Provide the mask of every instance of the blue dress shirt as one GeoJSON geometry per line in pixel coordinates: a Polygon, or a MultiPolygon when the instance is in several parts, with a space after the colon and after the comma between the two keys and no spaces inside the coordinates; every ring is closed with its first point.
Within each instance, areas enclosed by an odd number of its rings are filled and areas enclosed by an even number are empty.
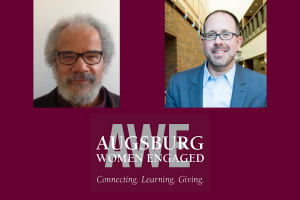
{"type": "Polygon", "coordinates": [[[230,107],[231,100],[233,88],[235,72],[236,70],[236,65],[234,62],[234,65],[230,71],[229,71],[225,74],[220,76],[216,79],[212,76],[211,75],[207,68],[207,61],[205,64],[203,78],[203,107],[230,107]]]}

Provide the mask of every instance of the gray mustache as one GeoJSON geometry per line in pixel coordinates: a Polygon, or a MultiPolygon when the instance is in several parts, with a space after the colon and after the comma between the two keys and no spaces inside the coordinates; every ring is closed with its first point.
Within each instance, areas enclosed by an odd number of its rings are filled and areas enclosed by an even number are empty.
{"type": "Polygon", "coordinates": [[[67,76],[66,79],[67,83],[70,83],[72,81],[84,80],[89,81],[92,83],[94,83],[96,81],[96,77],[92,74],[85,72],[87,73],[75,73],[67,76]]]}

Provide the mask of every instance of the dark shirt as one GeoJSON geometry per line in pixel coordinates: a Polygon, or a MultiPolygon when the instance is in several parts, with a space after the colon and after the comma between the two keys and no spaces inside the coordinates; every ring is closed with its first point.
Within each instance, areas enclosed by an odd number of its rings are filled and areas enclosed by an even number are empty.
{"type": "MultiPolygon", "coordinates": [[[[63,99],[61,95],[58,92],[57,87],[49,93],[45,95],[34,100],[34,107],[72,107],[67,101],[63,99]]],[[[99,108],[104,108],[120,107],[120,96],[113,93],[109,91],[103,86],[102,87],[99,92],[100,92],[100,105],[96,107],[99,108]]]]}

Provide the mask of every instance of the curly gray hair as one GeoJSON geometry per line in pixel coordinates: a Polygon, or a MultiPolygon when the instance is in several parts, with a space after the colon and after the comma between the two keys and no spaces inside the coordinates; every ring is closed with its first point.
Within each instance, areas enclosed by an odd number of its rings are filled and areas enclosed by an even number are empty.
{"type": "Polygon", "coordinates": [[[58,36],[64,28],[70,25],[74,26],[79,25],[86,25],[92,27],[94,27],[99,33],[101,38],[102,48],[104,52],[103,57],[103,58],[105,62],[104,71],[110,65],[111,61],[112,58],[115,52],[114,45],[114,43],[110,32],[107,26],[107,25],[93,17],[92,15],[88,14],[77,14],[70,17],[64,18],[59,20],[53,28],[49,32],[44,51],[45,59],[47,64],[51,67],[55,66],[56,62],[56,54],[55,54],[58,36]]]}

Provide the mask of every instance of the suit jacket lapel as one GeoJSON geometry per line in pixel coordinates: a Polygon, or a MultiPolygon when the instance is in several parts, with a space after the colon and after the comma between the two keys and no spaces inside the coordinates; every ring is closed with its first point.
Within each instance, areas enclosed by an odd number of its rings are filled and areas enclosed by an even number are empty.
{"type": "Polygon", "coordinates": [[[191,82],[191,85],[189,91],[190,106],[193,107],[203,107],[203,75],[205,63],[199,67],[193,78],[191,82]]]}
{"type": "Polygon", "coordinates": [[[246,81],[246,80],[243,73],[243,67],[236,63],[236,70],[235,74],[234,83],[232,94],[231,102],[230,107],[243,107],[244,104],[246,99],[247,94],[246,81]]]}

